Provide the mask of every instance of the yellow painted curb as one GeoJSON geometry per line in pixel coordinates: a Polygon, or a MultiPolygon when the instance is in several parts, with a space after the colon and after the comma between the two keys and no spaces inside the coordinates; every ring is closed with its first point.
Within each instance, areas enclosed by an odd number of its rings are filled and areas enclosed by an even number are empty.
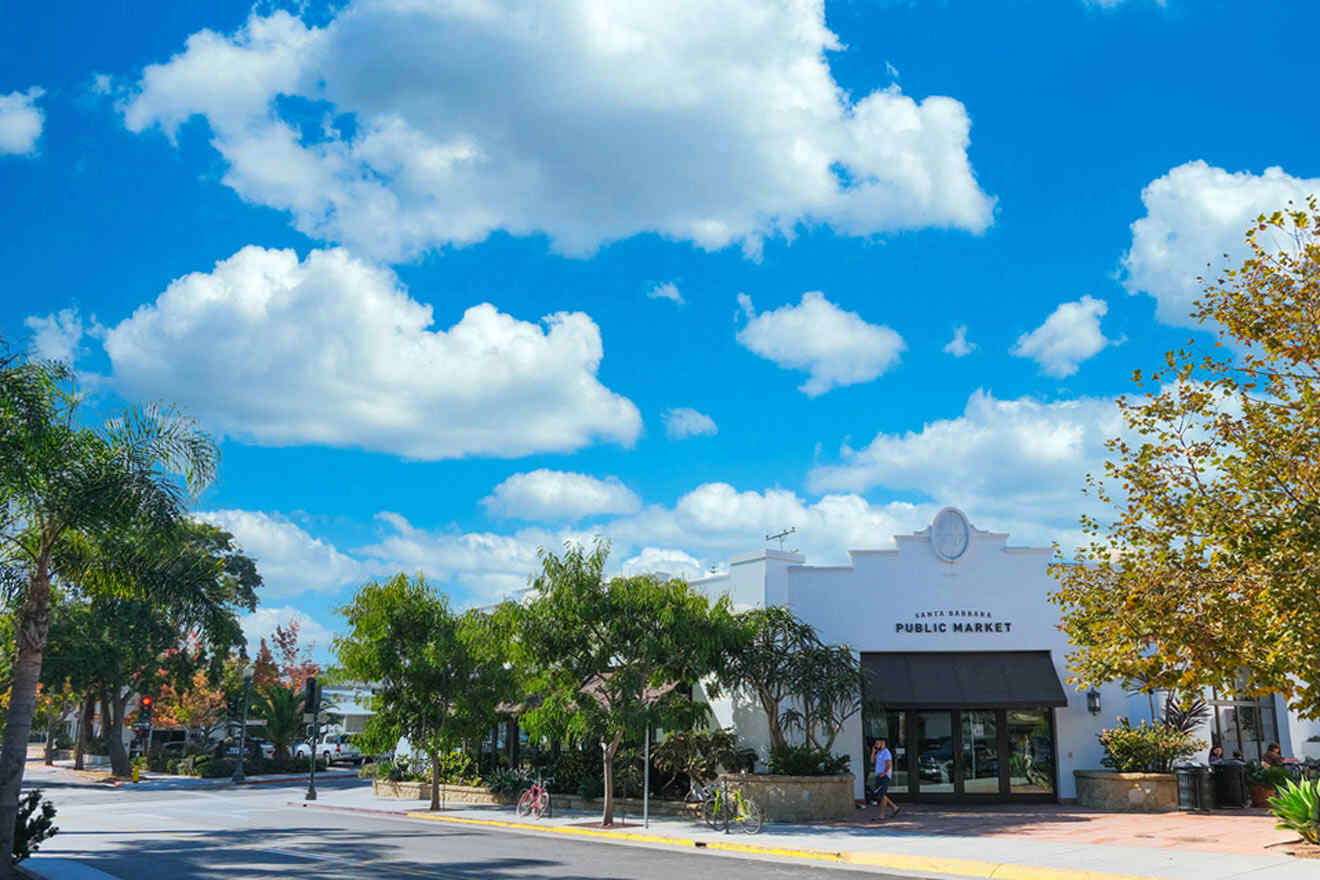
{"type": "Polygon", "coordinates": [[[650,834],[575,827],[551,826],[518,822],[435,815],[421,812],[408,812],[407,817],[436,821],[576,836],[624,840],[672,846],[850,864],[860,866],[913,870],[987,880],[1162,880],[1156,877],[1060,868],[1052,868],[964,859],[932,857],[863,851],[835,851],[773,847],[728,842],[720,840],[707,841],[650,834]]]}

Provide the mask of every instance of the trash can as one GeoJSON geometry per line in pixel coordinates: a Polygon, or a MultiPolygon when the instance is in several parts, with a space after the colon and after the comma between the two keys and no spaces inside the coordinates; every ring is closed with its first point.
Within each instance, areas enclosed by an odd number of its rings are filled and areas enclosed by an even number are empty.
{"type": "Polygon", "coordinates": [[[1235,761],[1219,763],[1213,767],[1213,783],[1215,802],[1221,808],[1229,807],[1244,808],[1250,803],[1245,771],[1245,764],[1235,761]]]}
{"type": "Polygon", "coordinates": [[[1178,804],[1180,809],[1192,811],[1207,811],[1211,808],[1207,794],[1208,771],[1206,767],[1197,765],[1175,767],[1178,793],[1178,804]]]}

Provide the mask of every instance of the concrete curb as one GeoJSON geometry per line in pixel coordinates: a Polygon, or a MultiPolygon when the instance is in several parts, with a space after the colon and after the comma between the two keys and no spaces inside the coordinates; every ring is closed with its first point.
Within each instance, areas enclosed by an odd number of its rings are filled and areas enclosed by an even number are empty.
{"type": "Polygon", "coordinates": [[[415,819],[502,828],[512,830],[620,840],[677,847],[692,848],[880,868],[917,871],[990,880],[1162,880],[1148,875],[1135,875],[962,859],[863,851],[834,851],[698,840],[671,836],[573,827],[558,827],[506,821],[443,816],[419,812],[409,812],[402,815],[415,819]]]}

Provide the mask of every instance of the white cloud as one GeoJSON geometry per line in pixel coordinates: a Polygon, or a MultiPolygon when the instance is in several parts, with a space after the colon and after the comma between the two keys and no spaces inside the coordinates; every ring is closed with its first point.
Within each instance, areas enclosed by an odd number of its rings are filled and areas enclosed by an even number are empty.
{"type": "Polygon", "coordinates": [[[644,547],[638,554],[624,561],[621,567],[621,573],[625,576],[648,574],[689,578],[694,578],[706,575],[707,571],[698,560],[681,550],[651,547],[644,547]]]}
{"type": "Polygon", "coordinates": [[[740,293],[738,301],[749,321],[737,335],[737,341],[748,349],[786,369],[806,370],[810,378],[798,388],[810,397],[817,397],[833,388],[872,381],[898,361],[905,344],[899,334],[887,326],[869,324],[855,313],[843,310],[827,300],[821,292],[804,293],[799,306],[787,305],[775,310],[756,314],[749,296],[740,293]]]}
{"type": "Polygon", "coordinates": [[[85,332],[81,317],[76,309],[69,308],[44,317],[32,316],[25,319],[25,325],[33,331],[32,345],[39,358],[65,362],[71,364],[75,361],[80,349],[80,344],[85,332]]]}
{"type": "MultiPolygon", "coordinates": [[[[1145,293],[1156,299],[1158,320],[1168,324],[1189,327],[1200,327],[1189,316],[1194,303],[1204,291],[1198,276],[1215,277],[1220,267],[1238,268],[1247,255],[1243,237],[1257,215],[1287,208],[1289,200],[1301,206],[1308,195],[1320,194],[1320,178],[1303,179],[1291,176],[1279,167],[1268,168],[1261,176],[1243,172],[1232,173],[1198,160],[1176,167],[1147,185],[1141,193],[1146,215],[1131,224],[1133,238],[1130,250],[1122,257],[1122,282],[1130,294],[1145,293]]],[[[1288,243],[1279,242],[1279,250],[1288,243]]]]}
{"type": "Polygon", "coordinates": [[[1037,362],[1046,375],[1061,378],[1075,374],[1081,362],[1095,355],[1110,345],[1119,344],[1122,340],[1108,339],[1101,331],[1100,320],[1108,311],[1107,302],[1084,295],[1079,301],[1061,303],[1041,326],[1020,336],[1011,352],[1014,356],[1028,358],[1037,362]]]}
{"type": "Polygon", "coordinates": [[[293,251],[247,247],[207,272],[176,279],[158,299],[103,333],[102,343],[113,365],[113,385],[129,397],[175,401],[216,431],[264,445],[315,444],[376,450],[419,459],[443,459],[478,455],[518,456],[537,451],[570,451],[601,440],[631,445],[641,430],[640,413],[630,401],[604,387],[595,376],[604,352],[598,327],[585,313],[559,313],[542,318],[542,326],[516,319],[487,304],[472,306],[449,330],[433,330],[432,308],[412,299],[390,271],[355,259],[342,250],[313,251],[301,262],[293,251]]]}
{"type": "Polygon", "coordinates": [[[649,288],[646,294],[647,298],[660,299],[666,299],[671,301],[678,305],[683,305],[685,301],[677,287],[673,282],[665,282],[663,283],[656,283],[649,288]]]}
{"type": "Polygon", "coordinates": [[[244,552],[253,558],[263,579],[262,596],[284,598],[311,592],[335,592],[346,585],[362,580],[374,569],[336,549],[332,544],[311,535],[298,525],[279,513],[227,509],[196,513],[196,518],[231,532],[244,552]]]}
{"type": "Polygon", "coordinates": [[[575,521],[587,516],[632,513],[641,508],[640,498],[615,477],[600,479],[584,474],[543,469],[530,472],[514,474],[495,487],[491,495],[481,501],[487,512],[494,516],[536,521],[575,521]]]}
{"type": "Polygon", "coordinates": [[[808,476],[811,491],[865,491],[879,486],[894,492],[915,491],[944,503],[957,505],[967,510],[982,527],[1011,531],[1023,539],[1040,542],[1076,540],[1077,516],[1088,507],[1081,494],[1086,474],[1104,475],[1105,441],[1124,432],[1123,421],[1113,399],[1084,398],[1046,402],[1031,399],[1001,400],[982,390],[975,391],[960,416],[927,423],[918,431],[890,434],[880,433],[863,449],[842,448],[839,464],[816,466],[808,476]]]}
{"type": "Polygon", "coordinates": [[[662,415],[662,420],[668,437],[672,440],[677,440],[695,436],[715,436],[718,432],[718,428],[714,420],[709,416],[694,409],[682,407],[668,409],[662,415]]]}
{"type": "Polygon", "coordinates": [[[957,358],[961,358],[970,354],[977,348],[977,344],[969,342],[966,337],[967,331],[967,325],[960,325],[955,328],[953,339],[943,347],[943,351],[957,358]]]}
{"type": "Polygon", "coordinates": [[[894,85],[854,100],[832,77],[826,53],[844,49],[826,26],[823,0],[639,3],[621,0],[423,4],[393,0],[358,0],[345,4],[324,27],[310,27],[285,11],[253,16],[233,35],[199,30],[171,60],[148,66],[123,107],[125,123],[134,132],[158,126],[170,137],[193,115],[204,116],[228,169],[223,181],[247,200],[287,211],[298,230],[391,261],[440,247],[476,243],[498,229],[518,236],[544,232],[558,251],[585,256],[604,243],[648,231],[713,250],[739,243],[754,256],[767,236],[791,237],[801,224],[827,224],[841,234],[863,236],[928,226],[982,231],[992,223],[994,201],[980,189],[968,158],[970,119],[960,101],[938,95],[915,101],[894,85]]]}
{"type": "Polygon", "coordinates": [[[241,616],[239,621],[247,642],[249,657],[256,658],[262,637],[267,639],[268,646],[275,649],[271,642],[276,626],[286,626],[294,619],[300,624],[299,645],[308,649],[313,659],[322,664],[328,663],[332,655],[334,633],[299,609],[286,605],[279,607],[260,607],[253,612],[241,616]]]}
{"type": "Polygon", "coordinates": [[[37,142],[43,130],[44,114],[37,102],[44,94],[44,89],[33,87],[24,92],[14,92],[0,96],[0,155],[11,154],[26,155],[35,153],[37,142]]]}

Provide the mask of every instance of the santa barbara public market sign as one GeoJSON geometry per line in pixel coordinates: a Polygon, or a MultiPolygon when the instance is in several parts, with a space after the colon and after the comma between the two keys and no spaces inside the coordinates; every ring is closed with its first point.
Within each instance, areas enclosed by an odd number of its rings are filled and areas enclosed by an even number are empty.
{"type": "Polygon", "coordinates": [[[915,612],[915,622],[895,622],[895,632],[907,634],[941,634],[952,633],[981,634],[1010,633],[1012,629],[1012,621],[994,620],[991,612],[980,610],[954,609],[937,609],[915,612]]]}

